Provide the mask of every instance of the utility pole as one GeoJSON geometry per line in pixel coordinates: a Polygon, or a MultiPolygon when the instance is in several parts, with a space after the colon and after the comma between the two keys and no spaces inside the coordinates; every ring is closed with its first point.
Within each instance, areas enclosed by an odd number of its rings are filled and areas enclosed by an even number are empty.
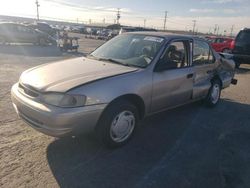
{"type": "Polygon", "coordinates": [[[209,27],[208,35],[209,34],[211,33],[211,27],[209,27]]]}
{"type": "Polygon", "coordinates": [[[35,5],[36,3],[37,13],[37,19],[39,22],[39,9],[40,5],[38,1],[39,0],[36,0],[35,5]]]}
{"type": "Polygon", "coordinates": [[[164,32],[166,29],[166,23],[167,19],[168,11],[165,11],[164,26],[164,32]]]}
{"type": "Polygon", "coordinates": [[[218,34],[216,35],[218,35],[220,27],[219,28],[218,24],[215,24],[214,27],[214,35],[218,34]]]}
{"type": "Polygon", "coordinates": [[[146,19],[144,19],[144,29],[146,26],[146,19]]]}
{"type": "Polygon", "coordinates": [[[232,25],[230,34],[232,38],[233,35],[234,25],[232,25]]]}
{"type": "Polygon", "coordinates": [[[193,22],[193,34],[195,34],[195,29],[197,20],[196,22],[196,20],[192,20],[193,22]]]}
{"type": "Polygon", "coordinates": [[[121,17],[120,10],[120,8],[118,8],[117,11],[117,24],[120,24],[119,21],[121,17]]]}
{"type": "Polygon", "coordinates": [[[219,35],[219,31],[220,27],[218,25],[217,30],[217,35],[219,35]]]}
{"type": "Polygon", "coordinates": [[[105,24],[105,20],[106,21],[104,17],[103,22],[103,24],[105,24]]]}

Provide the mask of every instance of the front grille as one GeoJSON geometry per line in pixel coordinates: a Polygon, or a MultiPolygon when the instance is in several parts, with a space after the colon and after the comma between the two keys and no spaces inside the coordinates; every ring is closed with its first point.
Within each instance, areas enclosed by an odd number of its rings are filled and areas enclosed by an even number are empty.
{"type": "Polygon", "coordinates": [[[19,83],[19,91],[20,91],[25,94],[31,97],[38,97],[39,95],[39,93],[38,93],[27,87],[26,87],[19,83]]]}

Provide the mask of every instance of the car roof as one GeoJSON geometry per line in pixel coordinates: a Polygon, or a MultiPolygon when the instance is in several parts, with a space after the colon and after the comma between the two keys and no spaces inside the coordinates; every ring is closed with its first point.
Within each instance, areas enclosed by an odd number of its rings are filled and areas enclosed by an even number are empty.
{"type": "Polygon", "coordinates": [[[219,38],[228,39],[232,39],[232,38],[225,36],[206,36],[207,38],[214,39],[219,38]]]}
{"type": "Polygon", "coordinates": [[[250,31],[250,28],[244,28],[242,29],[240,30],[242,31],[250,31]]]}
{"type": "Polygon", "coordinates": [[[141,31],[137,32],[128,32],[123,34],[132,34],[147,35],[159,37],[162,37],[169,40],[174,39],[185,39],[198,40],[202,40],[206,42],[208,42],[203,38],[198,36],[188,35],[179,34],[164,32],[160,32],[144,31],[141,31]]]}

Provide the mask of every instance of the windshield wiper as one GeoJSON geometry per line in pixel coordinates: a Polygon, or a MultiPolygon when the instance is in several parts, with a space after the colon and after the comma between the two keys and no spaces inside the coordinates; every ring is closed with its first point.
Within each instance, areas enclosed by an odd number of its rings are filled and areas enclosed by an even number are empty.
{"type": "Polygon", "coordinates": [[[102,61],[106,61],[111,62],[117,64],[123,65],[126,66],[131,66],[129,64],[125,63],[123,63],[114,59],[110,58],[100,58],[97,60],[102,61]]]}
{"type": "Polygon", "coordinates": [[[100,59],[91,54],[89,54],[85,57],[92,59],[98,60],[100,59]]]}
{"type": "Polygon", "coordinates": [[[90,54],[86,57],[100,61],[106,61],[117,64],[130,67],[137,67],[142,68],[142,66],[132,64],[124,63],[114,59],[110,58],[99,58],[91,54],[90,54]]]}

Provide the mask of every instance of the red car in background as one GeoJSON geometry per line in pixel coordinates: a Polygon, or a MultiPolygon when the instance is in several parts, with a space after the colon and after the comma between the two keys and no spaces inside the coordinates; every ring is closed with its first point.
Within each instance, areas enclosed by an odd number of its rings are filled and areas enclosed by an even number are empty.
{"type": "Polygon", "coordinates": [[[206,37],[207,39],[210,43],[212,47],[216,52],[220,52],[227,53],[231,52],[232,48],[232,44],[234,40],[234,39],[227,37],[206,37]]]}

